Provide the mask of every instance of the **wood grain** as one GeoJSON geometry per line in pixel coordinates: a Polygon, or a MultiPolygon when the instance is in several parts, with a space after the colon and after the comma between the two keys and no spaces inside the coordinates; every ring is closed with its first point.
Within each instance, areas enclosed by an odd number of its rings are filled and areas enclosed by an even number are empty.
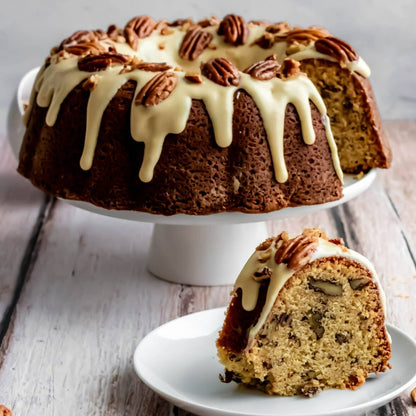
{"type": "MultiPolygon", "coordinates": [[[[172,284],[156,279],[144,269],[152,225],[105,218],[79,210],[59,201],[50,201],[14,173],[15,163],[3,139],[0,143],[0,285],[9,289],[0,291],[0,314],[5,328],[0,365],[0,402],[13,409],[15,415],[96,415],[191,416],[187,412],[173,406],[147,388],[135,375],[132,365],[132,352],[142,337],[161,324],[182,315],[227,304],[231,286],[207,288],[172,284]]],[[[329,236],[342,236],[350,247],[362,252],[374,262],[386,290],[388,306],[388,319],[416,338],[416,328],[414,304],[416,299],[416,224],[413,213],[416,207],[416,197],[410,185],[415,183],[412,155],[416,155],[416,121],[386,123],[392,142],[395,161],[390,172],[380,172],[374,185],[365,193],[349,203],[333,209],[312,214],[269,223],[270,234],[275,234],[284,229],[294,234],[307,227],[321,226],[329,236]]],[[[367,414],[372,416],[391,415],[416,415],[416,409],[407,392],[386,406],[367,414]]]]}

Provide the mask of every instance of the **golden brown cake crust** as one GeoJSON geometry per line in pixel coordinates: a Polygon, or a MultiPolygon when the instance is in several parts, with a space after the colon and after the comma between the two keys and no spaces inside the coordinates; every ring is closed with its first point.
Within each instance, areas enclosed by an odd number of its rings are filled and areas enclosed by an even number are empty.
{"type": "Polygon", "coordinates": [[[153,179],[149,184],[138,181],[138,171],[143,155],[143,144],[135,142],[130,136],[129,113],[135,85],[129,81],[118,92],[105,111],[98,139],[93,166],[89,171],[82,170],[79,165],[85,129],[85,111],[89,93],[80,86],[71,92],[63,104],[55,126],[51,127],[45,125],[46,110],[36,105],[33,109],[20,153],[19,172],[30,179],[34,185],[51,194],[63,198],[88,201],[103,208],[134,210],[167,215],[179,213],[194,214],[207,214],[225,211],[239,211],[251,213],[266,212],[290,206],[315,204],[339,199],[342,195],[342,185],[336,174],[320,115],[311,102],[311,108],[316,137],[314,145],[307,145],[303,142],[298,116],[293,106],[289,105],[286,110],[284,143],[286,164],[289,172],[289,181],[279,184],[275,179],[265,132],[259,111],[251,97],[243,90],[238,91],[234,99],[233,142],[228,148],[219,148],[215,143],[211,124],[203,103],[194,99],[186,129],[179,135],[167,135],[159,162],[156,166],[153,179]],[[314,161],[310,164],[303,163],[307,159],[314,161]],[[72,122],[77,113],[77,123],[72,122]]]}

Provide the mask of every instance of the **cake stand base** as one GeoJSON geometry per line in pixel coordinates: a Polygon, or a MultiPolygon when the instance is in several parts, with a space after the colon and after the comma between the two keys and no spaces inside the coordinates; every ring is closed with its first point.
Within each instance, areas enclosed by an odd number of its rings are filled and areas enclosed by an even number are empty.
{"type": "Polygon", "coordinates": [[[233,284],[245,263],[253,252],[256,246],[268,237],[266,222],[212,226],[204,225],[171,225],[155,224],[147,264],[148,270],[159,278],[176,283],[205,286],[228,285],[233,284]]]}

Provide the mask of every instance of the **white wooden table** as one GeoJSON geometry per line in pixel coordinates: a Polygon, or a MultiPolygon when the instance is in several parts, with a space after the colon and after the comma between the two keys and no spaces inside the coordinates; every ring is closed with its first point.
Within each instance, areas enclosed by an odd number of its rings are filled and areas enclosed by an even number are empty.
{"type": "MultiPolygon", "coordinates": [[[[162,416],[188,414],[180,409],[175,408],[147,388],[135,375],[132,365],[132,354],[137,344],[149,331],[163,323],[188,313],[226,305],[229,299],[230,286],[205,288],[176,285],[159,280],[146,271],[145,265],[152,225],[111,219],[86,212],[45,196],[15,172],[16,163],[5,137],[0,138],[0,402],[13,410],[15,416],[118,415],[162,416]]],[[[363,253],[373,261],[379,272],[387,294],[389,321],[416,337],[415,303],[416,299],[416,171],[413,166],[416,153],[416,121],[386,122],[394,153],[393,168],[387,172],[380,172],[375,184],[365,193],[353,201],[329,211],[270,223],[270,233],[278,233],[283,229],[295,234],[305,227],[320,226],[331,236],[344,238],[348,246],[363,253]]],[[[407,392],[399,398],[369,415],[416,415],[416,408],[407,392]]]]}

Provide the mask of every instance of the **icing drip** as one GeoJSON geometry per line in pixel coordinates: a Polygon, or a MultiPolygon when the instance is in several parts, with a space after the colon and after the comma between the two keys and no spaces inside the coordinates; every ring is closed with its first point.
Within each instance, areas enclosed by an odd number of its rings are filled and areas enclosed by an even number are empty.
{"type": "MultiPolygon", "coordinates": [[[[249,259],[239,275],[234,286],[234,292],[241,287],[242,293],[242,305],[245,310],[252,311],[256,306],[261,283],[253,279],[254,274],[261,271],[266,267],[270,269],[271,273],[270,281],[264,305],[257,323],[249,330],[249,340],[254,338],[266,321],[267,317],[270,313],[280,291],[284,285],[294,274],[295,270],[288,268],[285,263],[277,264],[274,259],[277,250],[274,240],[270,247],[264,251],[256,250],[249,259]]],[[[360,254],[354,251],[333,243],[321,238],[318,239],[319,244],[309,261],[310,263],[320,258],[333,257],[341,257],[352,260],[362,265],[371,272],[374,281],[378,287],[380,300],[385,314],[386,304],[385,294],[381,286],[380,281],[373,265],[369,260],[360,254]]]]}
{"type": "MultiPolygon", "coordinates": [[[[119,53],[137,57],[146,62],[166,62],[176,68],[178,64],[184,67],[175,69],[178,79],[177,86],[167,99],[154,106],[137,105],[132,101],[130,125],[132,138],[145,144],[144,158],[139,173],[140,181],[147,182],[152,180],[154,169],[159,159],[165,138],[169,133],[178,134],[185,129],[193,99],[203,100],[213,126],[216,142],[219,147],[228,147],[232,141],[232,125],[234,96],[239,89],[243,89],[252,97],[260,111],[269,142],[276,180],[281,183],[288,179],[283,146],[285,109],[289,103],[294,105],[300,118],[302,134],[305,144],[314,144],[315,138],[309,102],[313,102],[321,114],[337,175],[342,181],[342,173],[335,143],[329,124],[325,105],[314,85],[307,77],[299,76],[284,80],[277,78],[267,81],[259,81],[242,72],[240,85],[224,87],[204,78],[201,84],[191,84],[183,77],[187,71],[199,72],[200,64],[220,55],[230,60],[241,70],[275,53],[279,62],[286,58],[286,42],[277,42],[269,49],[263,49],[253,43],[264,33],[264,27],[252,25],[247,43],[238,47],[225,43],[223,37],[216,35],[217,26],[205,28],[214,38],[210,48],[206,48],[197,60],[189,61],[181,59],[178,53],[185,31],[181,28],[172,28],[170,35],[162,35],[156,30],[149,37],[139,40],[137,52],[126,43],[119,43],[106,39],[100,42],[107,47],[112,46],[119,53]]],[[[29,106],[24,118],[26,124],[36,95],[36,102],[41,107],[48,107],[46,122],[51,127],[55,123],[62,103],[66,97],[80,82],[93,75],[99,80],[90,94],[87,107],[87,120],[84,147],[80,162],[81,169],[88,170],[92,166],[103,113],[121,86],[130,80],[137,82],[135,96],[156,73],[139,70],[120,73],[121,65],[111,65],[107,69],[96,72],[85,72],[78,69],[78,57],[71,56],[61,60],[54,57],[48,67],[42,67],[37,77],[29,106]]],[[[301,51],[289,56],[296,60],[313,58],[334,59],[317,51],[311,43],[301,51]]],[[[361,58],[347,64],[348,68],[365,76],[369,75],[368,65],[361,58]]]]}

